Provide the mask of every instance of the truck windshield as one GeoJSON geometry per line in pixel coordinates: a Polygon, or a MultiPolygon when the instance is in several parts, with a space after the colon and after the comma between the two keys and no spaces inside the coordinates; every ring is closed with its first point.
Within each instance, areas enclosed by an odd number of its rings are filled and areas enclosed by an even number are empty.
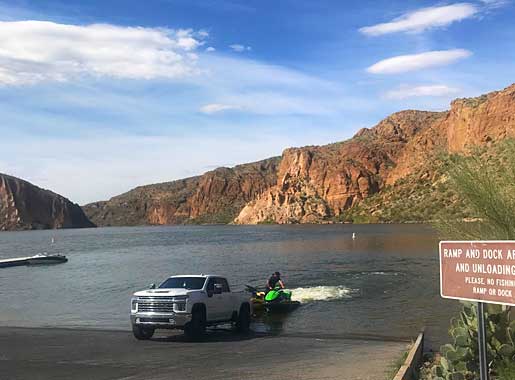
{"type": "Polygon", "coordinates": [[[163,282],[158,288],[179,288],[195,290],[202,289],[205,282],[205,278],[201,277],[172,277],[163,282]]]}

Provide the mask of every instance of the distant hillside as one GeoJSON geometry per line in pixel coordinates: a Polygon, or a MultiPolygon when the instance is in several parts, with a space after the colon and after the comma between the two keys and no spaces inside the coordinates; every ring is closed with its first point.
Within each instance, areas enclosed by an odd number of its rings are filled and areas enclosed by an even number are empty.
{"type": "MultiPolygon", "coordinates": [[[[371,129],[362,129],[350,140],[328,145],[286,149],[280,157],[235,167],[217,169],[201,176],[163,184],[143,186],[105,202],[99,202],[84,206],[85,213],[98,225],[126,225],[194,223],[324,223],[338,221],[360,221],[403,222],[427,220],[431,212],[405,206],[401,213],[395,205],[401,206],[426,204],[460,208],[458,196],[447,192],[438,163],[438,157],[448,153],[466,154],[471,147],[480,146],[487,147],[508,137],[515,137],[515,84],[505,89],[475,98],[458,99],[452,102],[450,110],[445,112],[404,111],[393,114],[371,129]],[[437,197],[440,203],[432,203],[437,197]]],[[[468,217],[466,210],[461,210],[459,216],[468,217]]]]}
{"type": "Polygon", "coordinates": [[[277,167],[280,159],[276,157],[253,163],[241,165],[231,168],[219,168],[200,176],[164,183],[138,187],[124,194],[112,198],[108,201],[95,202],[82,207],[84,211],[98,226],[118,226],[174,224],[189,223],[230,223],[247,203],[275,183],[277,167]]]}
{"type": "Polygon", "coordinates": [[[48,190],[42,189],[24,180],[4,174],[0,174],[0,230],[54,229],[59,228],[71,228],[96,227],[86,216],[81,208],[67,199],[48,190]]]}

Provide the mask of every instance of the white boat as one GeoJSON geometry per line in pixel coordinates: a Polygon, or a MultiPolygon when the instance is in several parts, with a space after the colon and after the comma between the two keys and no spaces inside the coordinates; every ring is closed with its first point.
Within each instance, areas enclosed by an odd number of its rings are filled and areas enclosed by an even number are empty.
{"type": "Polygon", "coordinates": [[[65,257],[67,256],[56,254],[52,255],[49,255],[45,253],[40,253],[28,258],[27,259],[27,264],[30,265],[40,265],[53,264],[64,263],[68,261],[69,260],[65,257]]]}
{"type": "Polygon", "coordinates": [[[19,266],[26,265],[46,265],[64,263],[69,260],[65,256],[57,254],[51,255],[53,254],[40,253],[33,256],[0,260],[0,268],[5,267],[19,266]]]}

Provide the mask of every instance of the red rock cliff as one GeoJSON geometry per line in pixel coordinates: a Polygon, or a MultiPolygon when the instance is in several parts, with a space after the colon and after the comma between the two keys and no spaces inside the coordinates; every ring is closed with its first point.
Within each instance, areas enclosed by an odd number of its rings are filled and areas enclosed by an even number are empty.
{"type": "Polygon", "coordinates": [[[515,84],[501,91],[493,92],[476,98],[458,99],[452,102],[450,111],[446,119],[442,125],[442,130],[446,132],[448,143],[448,150],[452,152],[460,152],[465,150],[469,147],[486,144],[493,141],[515,136],[515,84]]]}
{"type": "Polygon", "coordinates": [[[304,223],[319,222],[333,216],[338,216],[341,212],[382,189],[388,176],[407,143],[431,125],[444,117],[445,113],[439,113],[416,111],[404,111],[392,115],[373,128],[360,130],[354,138],[345,142],[323,146],[298,148],[285,150],[279,167],[277,184],[245,207],[234,221],[240,224],[251,224],[265,222],[288,223],[304,223]]]}
{"type": "Polygon", "coordinates": [[[95,226],[85,215],[80,207],[61,196],[50,191],[42,189],[27,182],[17,178],[8,175],[0,174],[0,230],[50,229],[63,228],[70,228],[93,227],[95,226]]]}

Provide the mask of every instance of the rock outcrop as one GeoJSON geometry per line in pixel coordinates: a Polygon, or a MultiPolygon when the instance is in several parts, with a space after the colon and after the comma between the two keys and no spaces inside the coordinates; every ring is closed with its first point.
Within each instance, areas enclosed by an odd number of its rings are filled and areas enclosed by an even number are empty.
{"type": "Polygon", "coordinates": [[[234,222],[241,224],[252,224],[265,222],[286,223],[310,223],[323,221],[335,217],[367,197],[381,190],[404,148],[415,136],[445,117],[445,113],[414,111],[404,111],[392,115],[371,129],[362,129],[351,139],[345,142],[323,146],[288,149],[284,151],[278,173],[278,183],[245,207],[234,222]]]}
{"type": "Polygon", "coordinates": [[[71,202],[67,199],[48,190],[42,189],[26,181],[4,174],[0,174],[0,230],[17,230],[42,229],[96,227],[85,215],[82,209],[78,205],[71,202]]]}
{"type": "Polygon", "coordinates": [[[447,133],[448,150],[451,152],[461,152],[471,147],[484,145],[491,142],[515,136],[515,84],[501,91],[497,91],[479,97],[473,98],[458,99],[452,102],[448,116],[442,125],[442,130],[447,133]]]}
{"type": "Polygon", "coordinates": [[[484,145],[510,137],[515,137],[515,84],[508,88],[475,98],[459,99],[452,102],[450,111],[442,112],[403,111],[393,114],[371,129],[363,129],[347,142],[319,147],[308,147],[286,150],[283,154],[276,186],[245,206],[234,223],[251,224],[267,222],[284,223],[307,223],[333,220],[366,198],[383,190],[386,185],[393,185],[399,180],[415,174],[420,178],[432,176],[430,162],[443,153],[467,153],[471,148],[484,145]]]}
{"type": "Polygon", "coordinates": [[[455,100],[447,112],[402,111],[389,116],[371,129],[362,129],[350,140],[328,145],[286,149],[280,157],[230,168],[220,168],[197,177],[161,184],[140,187],[106,202],[98,202],[84,207],[87,214],[97,225],[117,225],[199,223],[233,223],[244,224],[267,223],[320,223],[341,220],[340,216],[366,199],[405,178],[431,178],[434,174],[429,163],[440,155],[450,153],[465,153],[475,146],[484,146],[509,137],[515,137],[515,84],[505,89],[475,98],[455,100]]]}

